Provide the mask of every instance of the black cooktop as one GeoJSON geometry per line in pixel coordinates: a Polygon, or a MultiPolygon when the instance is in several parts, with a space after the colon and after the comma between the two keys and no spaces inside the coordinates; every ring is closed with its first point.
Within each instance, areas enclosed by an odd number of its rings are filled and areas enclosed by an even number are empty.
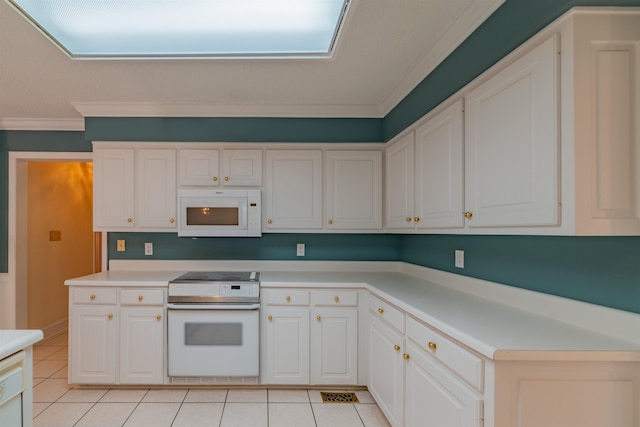
{"type": "Polygon", "coordinates": [[[172,281],[173,282],[179,282],[183,283],[188,282],[258,282],[260,274],[259,272],[234,272],[212,271],[193,271],[182,275],[172,281]]]}

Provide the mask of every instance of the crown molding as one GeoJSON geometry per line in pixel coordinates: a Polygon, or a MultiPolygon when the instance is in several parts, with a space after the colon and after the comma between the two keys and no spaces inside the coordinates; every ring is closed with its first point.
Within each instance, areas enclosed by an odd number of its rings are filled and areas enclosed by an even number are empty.
{"type": "Polygon", "coordinates": [[[253,117],[318,118],[382,118],[379,106],[375,105],[228,105],[197,103],[163,103],[141,102],[71,102],[74,108],[85,117],[253,117]]]}
{"type": "Polygon", "coordinates": [[[497,9],[507,0],[488,0],[486,1],[470,1],[470,3],[448,27],[432,48],[424,52],[421,60],[417,61],[415,65],[387,96],[380,104],[380,109],[382,117],[386,116],[396,106],[443,61],[497,9]]]}
{"type": "Polygon", "coordinates": [[[43,131],[85,131],[85,126],[84,119],[62,119],[40,118],[0,118],[0,130],[43,131]]]}

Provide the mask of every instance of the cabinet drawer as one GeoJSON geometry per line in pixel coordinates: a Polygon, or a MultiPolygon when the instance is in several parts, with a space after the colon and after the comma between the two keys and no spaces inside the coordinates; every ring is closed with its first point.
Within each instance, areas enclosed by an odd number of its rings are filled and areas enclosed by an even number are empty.
{"type": "Polygon", "coordinates": [[[71,301],[75,304],[85,304],[108,305],[116,305],[116,289],[102,288],[78,288],[76,289],[71,289],[71,301]]]}
{"type": "Polygon", "coordinates": [[[263,293],[266,294],[266,303],[269,305],[296,306],[309,306],[309,291],[305,290],[289,289],[279,289],[271,290],[271,289],[263,293]]]}
{"type": "Polygon", "coordinates": [[[339,290],[323,290],[313,291],[311,294],[311,303],[315,306],[357,306],[358,298],[358,294],[356,290],[339,290]]]}
{"type": "Polygon", "coordinates": [[[458,376],[466,382],[481,392],[483,391],[483,360],[434,330],[408,316],[406,324],[408,338],[414,342],[441,363],[449,368],[458,376]]]}
{"type": "Polygon", "coordinates": [[[120,292],[120,304],[125,305],[156,306],[164,305],[164,289],[122,289],[120,292]]]}
{"type": "Polygon", "coordinates": [[[370,311],[377,317],[382,319],[402,333],[405,331],[405,317],[404,312],[375,296],[370,294],[368,300],[368,306],[370,311]]]}

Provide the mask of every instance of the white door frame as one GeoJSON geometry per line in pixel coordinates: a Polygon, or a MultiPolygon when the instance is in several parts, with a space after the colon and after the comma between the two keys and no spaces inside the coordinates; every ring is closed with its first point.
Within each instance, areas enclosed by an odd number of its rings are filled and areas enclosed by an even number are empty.
{"type": "MultiPolygon", "coordinates": [[[[93,152],[27,152],[9,151],[8,156],[8,272],[4,295],[0,304],[0,312],[2,316],[0,320],[0,329],[15,329],[17,312],[17,292],[16,273],[18,268],[17,261],[17,237],[16,220],[18,213],[17,205],[18,161],[25,160],[55,161],[93,162],[93,152]]],[[[107,239],[103,239],[103,266],[104,264],[105,256],[104,246],[107,239]]]]}

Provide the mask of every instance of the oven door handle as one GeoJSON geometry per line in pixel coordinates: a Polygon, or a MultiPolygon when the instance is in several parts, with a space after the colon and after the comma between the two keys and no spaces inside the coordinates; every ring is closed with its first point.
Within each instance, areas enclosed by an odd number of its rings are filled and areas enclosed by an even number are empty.
{"type": "Polygon", "coordinates": [[[221,304],[178,304],[168,303],[167,308],[171,310],[255,310],[259,309],[260,305],[259,303],[249,304],[233,304],[229,303],[221,304]]]}

